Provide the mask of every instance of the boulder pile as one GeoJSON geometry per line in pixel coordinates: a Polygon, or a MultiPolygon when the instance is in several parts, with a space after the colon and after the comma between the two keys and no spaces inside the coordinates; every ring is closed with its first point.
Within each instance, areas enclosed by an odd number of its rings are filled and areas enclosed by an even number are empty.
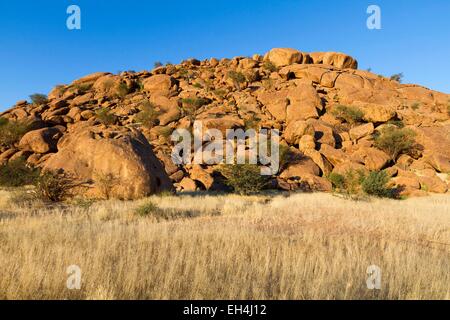
{"type": "Polygon", "coordinates": [[[271,128],[281,130],[281,143],[296,155],[296,160],[285,164],[280,172],[272,178],[274,188],[294,190],[306,182],[312,190],[331,191],[331,184],[327,178],[330,173],[344,173],[349,170],[386,170],[392,178],[391,183],[403,187],[405,195],[420,195],[429,192],[445,193],[449,190],[450,156],[450,95],[434,91],[418,85],[407,85],[367,71],[358,70],[358,62],[347,54],[330,52],[307,53],[292,49],[276,48],[263,56],[237,57],[231,59],[187,60],[177,65],[166,64],[151,71],[91,74],[66,85],[59,85],[48,94],[47,101],[38,103],[20,101],[0,116],[9,121],[26,122],[32,129],[13,145],[0,145],[0,162],[7,162],[22,157],[32,166],[67,172],[84,183],[80,185],[80,194],[92,197],[102,197],[105,182],[113,186],[108,192],[116,198],[133,199],[174,188],[180,191],[213,190],[222,188],[216,165],[175,165],[170,158],[173,146],[169,135],[177,128],[190,128],[195,120],[200,121],[207,127],[222,130],[230,128],[271,128]],[[404,152],[395,157],[376,146],[374,140],[386,126],[404,127],[414,131],[417,147],[413,152],[404,152]],[[350,120],[339,113],[343,106],[353,113],[350,120]]]}

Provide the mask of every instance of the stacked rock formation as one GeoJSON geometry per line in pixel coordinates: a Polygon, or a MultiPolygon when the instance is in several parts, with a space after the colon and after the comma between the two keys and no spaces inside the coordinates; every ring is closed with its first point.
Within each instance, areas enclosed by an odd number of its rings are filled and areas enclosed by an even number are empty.
{"type": "Polygon", "coordinates": [[[405,194],[418,195],[427,192],[446,193],[449,188],[450,158],[450,95],[438,92],[416,85],[405,85],[367,71],[359,70],[357,60],[345,54],[331,52],[307,53],[292,49],[277,49],[270,50],[265,56],[237,57],[231,59],[187,60],[178,65],[161,66],[151,71],[91,74],[66,85],[58,86],[49,93],[47,102],[38,104],[21,101],[0,116],[11,121],[25,121],[34,128],[13,146],[0,146],[0,163],[23,157],[31,165],[70,173],[90,185],[82,193],[88,196],[98,196],[101,188],[98,177],[110,177],[114,182],[113,195],[120,198],[133,199],[174,187],[181,191],[221,188],[220,176],[215,165],[175,165],[170,158],[173,145],[168,135],[176,128],[190,128],[194,120],[202,121],[206,128],[226,129],[251,127],[280,129],[282,142],[300,159],[287,164],[273,179],[275,188],[294,190],[305,182],[314,190],[331,191],[331,184],[326,178],[331,172],[344,173],[349,169],[374,170],[387,169],[393,184],[404,187],[405,194]],[[374,137],[383,126],[399,122],[416,132],[416,139],[421,149],[413,154],[403,154],[395,159],[374,146],[374,137]],[[331,112],[338,105],[356,107],[364,113],[363,123],[350,125],[331,112]],[[100,113],[105,112],[110,119],[103,121],[100,113]]]}

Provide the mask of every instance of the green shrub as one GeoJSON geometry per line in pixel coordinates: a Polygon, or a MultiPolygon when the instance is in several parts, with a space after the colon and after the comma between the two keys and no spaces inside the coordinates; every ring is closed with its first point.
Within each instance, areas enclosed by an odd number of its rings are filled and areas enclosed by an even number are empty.
{"type": "Polygon", "coordinates": [[[148,128],[151,128],[158,123],[158,117],[160,113],[157,111],[155,106],[147,100],[147,101],[143,102],[139,107],[141,111],[135,116],[135,122],[139,123],[144,126],[148,128]]]}
{"type": "Polygon", "coordinates": [[[399,74],[395,74],[390,77],[390,80],[396,81],[400,83],[401,83],[404,76],[403,73],[397,73],[399,74]]]}
{"type": "Polygon", "coordinates": [[[392,160],[396,161],[399,155],[405,153],[411,152],[415,145],[415,132],[408,128],[400,128],[393,126],[387,126],[380,131],[375,137],[374,141],[375,147],[376,147],[384,151],[390,156],[392,160]]]}
{"type": "Polygon", "coordinates": [[[394,194],[393,190],[387,187],[387,185],[390,179],[385,171],[372,171],[364,178],[361,185],[363,192],[369,195],[378,197],[383,198],[393,198],[394,194]]]}
{"type": "Polygon", "coordinates": [[[421,103],[419,102],[415,102],[411,105],[411,109],[413,109],[415,111],[419,109],[421,105],[421,103]]]}
{"type": "Polygon", "coordinates": [[[0,186],[7,187],[17,187],[29,185],[34,185],[39,177],[39,170],[32,168],[25,163],[27,162],[23,159],[18,159],[4,164],[0,165],[0,186]]]}
{"type": "Polygon", "coordinates": [[[332,113],[336,118],[344,121],[352,125],[363,122],[364,112],[360,109],[356,107],[340,105],[337,105],[337,106],[333,108],[332,113]]]}
{"type": "Polygon", "coordinates": [[[12,148],[31,128],[26,122],[22,121],[12,121],[5,118],[0,118],[0,145],[12,148]]]}
{"type": "Polygon", "coordinates": [[[213,93],[218,97],[222,99],[226,96],[227,92],[226,90],[222,89],[216,89],[212,91],[214,92],[213,93]]]}
{"type": "Polygon", "coordinates": [[[48,100],[47,96],[43,94],[36,93],[31,95],[30,94],[30,98],[33,104],[37,105],[41,105],[47,103],[48,101],[48,100]]]}
{"type": "Polygon", "coordinates": [[[263,190],[267,184],[267,177],[262,175],[260,169],[257,165],[245,164],[235,164],[233,165],[222,165],[220,169],[221,174],[226,178],[225,184],[232,188],[234,192],[243,195],[257,194],[263,190]]]}
{"type": "Polygon", "coordinates": [[[190,120],[190,121],[194,121],[197,110],[203,106],[209,104],[210,100],[209,99],[201,98],[185,98],[181,100],[182,104],[182,110],[183,116],[187,116],[190,120]]]}
{"type": "Polygon", "coordinates": [[[155,63],[154,61],[154,68],[158,68],[163,66],[163,65],[160,61],[156,61],[155,63]]]}
{"type": "Polygon", "coordinates": [[[63,200],[69,196],[72,188],[74,187],[72,179],[64,175],[53,172],[48,171],[40,175],[37,180],[36,187],[36,192],[39,198],[43,200],[54,202],[59,202],[63,200]]]}
{"type": "Polygon", "coordinates": [[[278,69],[273,63],[269,61],[265,61],[263,64],[263,68],[268,71],[272,73],[273,72],[279,71],[278,70],[278,69]]]}
{"type": "Polygon", "coordinates": [[[124,98],[127,94],[129,94],[131,90],[129,86],[126,83],[122,82],[118,85],[116,96],[120,98],[124,98]]]}
{"type": "Polygon", "coordinates": [[[92,87],[93,86],[93,82],[87,82],[89,83],[84,83],[76,84],[72,87],[79,91],[79,94],[84,94],[89,91],[92,87]]]}
{"type": "Polygon", "coordinates": [[[328,177],[329,180],[332,184],[335,191],[344,195],[351,197],[357,196],[357,195],[361,194],[361,185],[364,179],[364,171],[349,170],[343,175],[335,173],[331,173],[328,177]]]}
{"type": "Polygon", "coordinates": [[[366,195],[384,198],[396,198],[396,190],[387,187],[390,179],[385,171],[373,171],[366,175],[363,171],[348,170],[344,175],[332,173],[327,177],[332,184],[335,191],[347,197],[354,199],[360,199],[366,195]]]}
{"type": "Polygon", "coordinates": [[[229,71],[228,73],[228,77],[233,81],[234,85],[238,90],[240,89],[240,85],[246,81],[246,77],[243,73],[234,71],[229,71]]]}
{"type": "Polygon", "coordinates": [[[101,108],[96,112],[96,116],[97,118],[102,124],[107,125],[112,125],[116,123],[117,121],[117,116],[116,116],[110,112],[107,108],[101,108]]]}

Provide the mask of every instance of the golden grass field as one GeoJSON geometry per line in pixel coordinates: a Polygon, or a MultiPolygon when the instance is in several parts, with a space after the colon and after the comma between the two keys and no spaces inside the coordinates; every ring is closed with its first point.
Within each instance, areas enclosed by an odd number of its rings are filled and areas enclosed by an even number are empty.
{"type": "Polygon", "coordinates": [[[75,204],[50,208],[37,203],[18,202],[11,192],[0,191],[0,299],[450,299],[450,196],[445,195],[399,201],[389,200],[376,200],[357,202],[326,194],[303,194],[251,197],[229,196],[170,196],[149,198],[160,208],[195,212],[199,216],[161,222],[134,214],[134,209],[149,199],[133,202],[108,201],[95,203],[89,207],[75,204]],[[382,290],[368,290],[366,284],[366,268],[371,265],[378,265],[382,271],[382,290]],[[68,275],[66,271],[69,265],[78,265],[82,271],[81,290],[69,290],[66,286],[68,275]]]}

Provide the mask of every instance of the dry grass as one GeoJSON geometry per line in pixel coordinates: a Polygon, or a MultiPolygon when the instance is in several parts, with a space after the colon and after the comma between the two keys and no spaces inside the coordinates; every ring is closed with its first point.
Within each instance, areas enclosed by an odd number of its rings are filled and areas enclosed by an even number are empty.
{"type": "Polygon", "coordinates": [[[45,208],[40,205],[28,209],[23,205],[12,205],[6,192],[0,192],[0,299],[450,299],[450,196],[438,196],[404,201],[376,200],[369,202],[353,202],[322,194],[246,198],[234,196],[170,197],[151,197],[158,207],[173,210],[191,210],[198,213],[197,218],[181,219],[159,223],[151,218],[134,215],[134,209],[144,202],[120,202],[112,201],[96,203],[90,207],[72,205],[56,208],[45,208]],[[382,269],[382,290],[369,291],[366,286],[366,268],[374,263],[382,269]],[[82,290],[66,289],[67,267],[74,264],[80,266],[82,271],[82,290]]]}

